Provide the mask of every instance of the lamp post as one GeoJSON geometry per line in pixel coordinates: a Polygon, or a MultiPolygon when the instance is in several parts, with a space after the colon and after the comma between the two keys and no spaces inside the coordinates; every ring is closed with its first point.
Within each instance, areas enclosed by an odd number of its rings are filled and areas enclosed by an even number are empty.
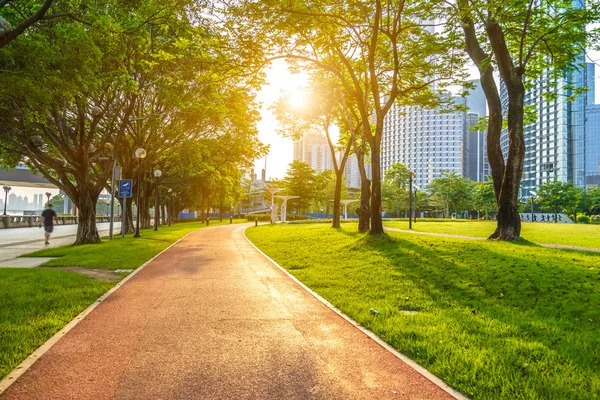
{"type": "Polygon", "coordinates": [[[158,169],[154,170],[154,175],[156,179],[155,198],[155,212],[154,231],[158,231],[159,221],[160,215],[159,200],[160,202],[159,195],[159,179],[162,175],[162,171],[158,169]]]}
{"type": "Polygon", "coordinates": [[[3,187],[4,192],[5,190],[4,208],[3,216],[6,216],[7,214],[7,198],[9,191],[13,188],[9,187],[11,186],[5,185],[3,187]]]}
{"type": "Polygon", "coordinates": [[[530,190],[531,208],[531,222],[534,222],[534,200],[537,195],[537,193],[533,191],[530,190]]]}
{"type": "Polygon", "coordinates": [[[135,156],[138,160],[138,180],[137,185],[136,208],[137,209],[136,216],[136,230],[134,236],[136,238],[142,237],[141,236],[139,225],[140,217],[140,203],[141,181],[141,167],[143,159],[146,157],[146,152],[143,148],[139,148],[135,150],[135,156]]]}
{"type": "Polygon", "coordinates": [[[415,175],[412,171],[409,171],[409,229],[412,229],[412,215],[413,209],[412,205],[413,201],[412,195],[413,183],[413,179],[415,175]]]}
{"type": "Polygon", "coordinates": [[[47,204],[51,203],[50,202],[51,193],[50,192],[46,192],[45,194],[47,198],[47,204]]]}

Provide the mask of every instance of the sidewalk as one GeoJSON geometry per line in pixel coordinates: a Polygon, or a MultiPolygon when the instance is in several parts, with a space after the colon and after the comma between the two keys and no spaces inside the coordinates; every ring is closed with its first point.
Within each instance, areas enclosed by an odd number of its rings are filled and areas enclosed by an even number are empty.
{"type": "MultiPolygon", "coordinates": [[[[449,234],[442,233],[428,232],[401,229],[398,228],[384,227],[384,230],[396,232],[425,235],[442,237],[457,238],[471,240],[476,240],[481,241],[488,239],[484,237],[466,236],[449,234]]],[[[600,252],[600,248],[592,248],[575,246],[555,244],[534,243],[542,247],[560,249],[574,250],[583,251],[596,252],[600,252]]]]}
{"type": "Polygon", "coordinates": [[[196,231],[149,264],[100,305],[53,347],[0,397],[6,399],[384,399],[451,399],[449,395],[321,303],[274,266],[245,240],[242,234],[244,225],[225,225],[196,231]]]}
{"type": "MultiPolygon", "coordinates": [[[[77,232],[77,225],[56,225],[50,240],[50,245],[46,246],[44,243],[44,229],[37,227],[13,228],[0,230],[0,267],[7,266],[27,265],[28,268],[32,266],[21,260],[15,260],[21,255],[44,249],[50,247],[56,247],[73,243],[77,232]]],[[[109,228],[109,223],[98,223],[97,226],[100,236],[108,236],[109,228]]],[[[120,222],[114,222],[113,234],[118,235],[120,231],[120,222]]]]}

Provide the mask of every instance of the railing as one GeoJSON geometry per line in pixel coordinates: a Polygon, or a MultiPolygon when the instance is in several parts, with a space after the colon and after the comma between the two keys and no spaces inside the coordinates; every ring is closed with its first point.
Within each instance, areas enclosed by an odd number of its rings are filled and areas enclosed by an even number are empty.
{"type": "MultiPolygon", "coordinates": [[[[9,216],[0,216],[0,229],[27,227],[36,227],[41,225],[43,220],[41,216],[15,216],[11,215],[9,216]]],[[[57,216],[58,221],[57,225],[72,225],[78,223],[78,216],[57,216]]],[[[96,216],[96,222],[110,222],[110,217],[106,216],[96,216]]],[[[119,217],[115,217],[114,221],[119,221],[119,217]]]]}

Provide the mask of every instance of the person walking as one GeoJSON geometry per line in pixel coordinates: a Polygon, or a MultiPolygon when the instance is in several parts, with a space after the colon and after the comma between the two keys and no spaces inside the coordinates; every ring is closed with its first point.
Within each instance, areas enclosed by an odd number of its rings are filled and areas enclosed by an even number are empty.
{"type": "Polygon", "coordinates": [[[50,236],[53,231],[54,227],[54,221],[58,222],[56,213],[53,209],[53,204],[48,203],[46,209],[42,212],[43,222],[45,233],[45,245],[49,245],[49,240],[50,236]]]}

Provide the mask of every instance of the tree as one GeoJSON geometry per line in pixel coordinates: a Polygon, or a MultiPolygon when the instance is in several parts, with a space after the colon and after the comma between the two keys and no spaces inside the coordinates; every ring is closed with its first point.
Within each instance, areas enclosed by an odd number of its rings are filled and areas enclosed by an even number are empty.
{"type": "Polygon", "coordinates": [[[473,185],[473,207],[478,213],[483,213],[486,219],[489,219],[489,214],[495,212],[497,208],[495,192],[494,191],[493,181],[491,179],[486,181],[480,182],[475,182],[473,185]]]}
{"type": "Polygon", "coordinates": [[[343,103],[339,97],[339,89],[332,77],[322,71],[311,74],[311,91],[309,95],[310,105],[302,108],[293,109],[286,98],[279,102],[275,108],[279,120],[283,123],[285,128],[280,133],[284,136],[297,138],[322,130],[325,134],[333,165],[335,187],[333,195],[333,207],[334,211],[332,224],[332,228],[340,228],[340,213],[336,211],[340,209],[345,166],[352,148],[352,142],[347,132],[342,131],[338,142],[334,143],[331,133],[332,125],[346,116],[342,110],[343,103]]]}
{"type": "Polygon", "coordinates": [[[472,184],[470,180],[462,177],[455,172],[450,173],[446,170],[441,177],[433,180],[428,187],[428,190],[431,194],[432,199],[437,205],[442,207],[445,219],[453,212],[458,214],[468,208],[470,204],[472,184]]]}
{"type": "Polygon", "coordinates": [[[278,1],[251,2],[244,10],[253,16],[258,15],[264,20],[263,24],[271,32],[275,29],[284,34],[270,34],[279,57],[296,60],[308,68],[316,68],[335,75],[355,104],[360,116],[363,134],[369,144],[373,176],[371,186],[371,234],[383,234],[383,226],[381,216],[381,141],[385,116],[394,103],[416,105],[435,104],[439,99],[433,92],[431,84],[436,82],[441,86],[457,76],[457,70],[462,68],[462,53],[457,50],[456,36],[431,32],[431,24],[421,22],[431,13],[435,14],[438,2],[421,2],[418,7],[405,7],[406,2],[397,0],[378,0],[367,2],[298,1],[282,3],[278,1]]]}
{"type": "Polygon", "coordinates": [[[524,118],[525,114],[524,99],[526,88],[545,71],[551,75],[549,82],[578,67],[578,59],[591,37],[586,31],[586,25],[598,19],[598,3],[594,1],[587,2],[583,8],[573,7],[572,1],[550,0],[544,2],[513,0],[497,3],[475,0],[458,0],[455,15],[464,33],[467,52],[478,68],[490,111],[488,122],[488,155],[498,207],[497,228],[490,238],[510,241],[519,237],[521,226],[518,210],[519,189],[522,175],[525,151],[524,138],[524,118]],[[502,117],[500,97],[493,76],[493,65],[496,65],[508,93],[508,123],[509,151],[505,160],[500,144],[502,117]]]}
{"type": "Polygon", "coordinates": [[[408,189],[409,179],[411,172],[404,163],[394,162],[384,174],[384,181],[382,184],[382,191],[383,209],[389,213],[392,214],[399,218],[402,210],[407,210],[409,202],[408,195],[408,189]]]}
{"type": "Polygon", "coordinates": [[[573,215],[576,223],[577,215],[577,209],[582,196],[580,189],[575,186],[570,182],[550,181],[539,186],[536,201],[542,209],[545,209],[555,214],[555,221],[558,221],[557,214],[562,212],[566,212],[573,215]]]}
{"type": "Polygon", "coordinates": [[[586,196],[588,200],[588,206],[585,211],[587,211],[589,214],[596,215],[600,214],[600,188],[593,188],[595,189],[591,189],[587,192],[586,196]]]}
{"type": "Polygon", "coordinates": [[[286,195],[295,196],[301,196],[297,199],[291,200],[295,206],[296,212],[307,212],[311,204],[315,199],[317,190],[317,175],[315,170],[310,167],[307,163],[298,160],[294,160],[291,164],[283,180],[286,195]]]}

